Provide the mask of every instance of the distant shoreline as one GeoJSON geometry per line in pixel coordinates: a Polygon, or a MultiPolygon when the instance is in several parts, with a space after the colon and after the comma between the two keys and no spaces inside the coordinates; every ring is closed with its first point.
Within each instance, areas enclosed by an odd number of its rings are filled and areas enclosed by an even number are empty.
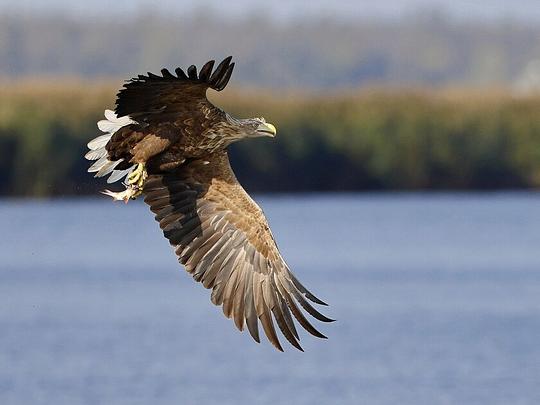
{"type": "MultiPolygon", "coordinates": [[[[304,93],[286,95],[252,89],[244,92],[238,90],[212,97],[216,104],[241,117],[263,115],[277,125],[278,135],[273,141],[255,140],[233,145],[230,152],[233,167],[243,185],[251,192],[265,193],[344,192],[367,191],[456,191],[533,190],[540,187],[540,95],[518,96],[503,90],[394,90],[390,89],[335,93],[330,97],[311,97],[304,93]]],[[[89,163],[83,158],[87,142],[99,132],[96,125],[104,110],[113,106],[116,86],[107,84],[42,82],[38,87],[17,83],[0,87],[0,197],[40,197],[78,195],[94,195],[107,185],[86,172],[89,163]]]]}

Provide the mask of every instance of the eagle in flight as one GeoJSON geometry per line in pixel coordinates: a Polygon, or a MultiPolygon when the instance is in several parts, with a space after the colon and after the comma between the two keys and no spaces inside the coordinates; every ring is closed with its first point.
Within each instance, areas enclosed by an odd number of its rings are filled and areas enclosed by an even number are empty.
{"type": "Polygon", "coordinates": [[[283,351],[274,326],[274,320],[286,339],[297,349],[302,350],[293,318],[313,336],[325,338],[305,317],[299,306],[316,319],[325,322],[332,321],[314,308],[308,301],[326,305],[303,286],[289,269],[278,249],[261,208],[254,202],[238,182],[230,166],[227,149],[232,143],[244,139],[276,135],[276,128],[262,118],[238,119],[211,104],[206,97],[207,89],[222,91],[230,79],[234,66],[229,56],[214,69],[214,61],[207,62],[199,71],[192,65],[185,72],[177,67],[174,75],[166,69],[161,70],[161,76],[150,73],[129,80],[117,94],[115,111],[105,110],[105,120],[98,121],[98,128],[104,133],[88,143],[89,152],[84,156],[95,163],[87,170],[97,177],[109,176],[108,184],[122,180],[126,190],[121,192],[103,191],[117,200],[128,201],[142,195],[186,270],[206,288],[212,290],[211,301],[222,308],[226,317],[233,319],[240,331],[246,327],[255,341],[260,342],[258,324],[260,323],[268,339],[278,350],[283,351]]]}

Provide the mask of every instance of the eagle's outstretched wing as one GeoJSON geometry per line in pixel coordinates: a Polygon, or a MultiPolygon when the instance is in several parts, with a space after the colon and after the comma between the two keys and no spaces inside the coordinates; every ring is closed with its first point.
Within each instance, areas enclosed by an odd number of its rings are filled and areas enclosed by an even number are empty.
{"type": "Polygon", "coordinates": [[[207,161],[195,160],[185,164],[179,169],[173,172],[149,175],[144,187],[145,201],[155,214],[165,236],[174,247],[179,260],[193,277],[207,288],[212,289],[211,299],[214,304],[222,306],[225,316],[232,318],[240,331],[246,325],[252,337],[259,343],[258,321],[262,324],[263,329],[270,342],[278,349],[282,351],[272,319],[274,319],[282,333],[293,346],[302,350],[293,319],[314,336],[325,337],[311,325],[302,313],[297,304],[318,320],[326,322],[332,321],[317,311],[307,300],[326,305],[307,290],[292,274],[279,252],[262,211],[238,183],[230,167],[227,152],[221,151],[208,156],[207,161]]]}
{"type": "Polygon", "coordinates": [[[119,117],[127,116],[141,124],[161,123],[169,121],[175,123],[188,112],[190,118],[202,113],[203,108],[213,107],[206,97],[206,90],[210,88],[219,91],[223,90],[231,77],[235,64],[231,63],[232,57],[228,56],[213,70],[216,61],[212,60],[203,65],[198,74],[196,66],[192,65],[187,69],[187,73],[180,68],[175,69],[175,76],[166,69],[161,69],[162,77],[148,72],[147,76],[141,75],[128,81],[117,95],[115,114],[119,117]]]}

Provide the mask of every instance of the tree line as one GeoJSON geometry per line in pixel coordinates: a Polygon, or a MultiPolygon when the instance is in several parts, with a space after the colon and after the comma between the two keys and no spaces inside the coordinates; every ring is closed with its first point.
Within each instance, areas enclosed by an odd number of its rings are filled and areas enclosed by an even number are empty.
{"type": "MultiPolygon", "coordinates": [[[[248,190],[261,192],[348,191],[371,190],[482,190],[535,188],[540,185],[540,96],[517,97],[506,91],[428,90],[399,90],[365,89],[354,91],[325,93],[282,91],[252,88],[211,95],[211,99],[219,106],[239,117],[263,116],[278,127],[276,139],[258,139],[241,142],[231,147],[231,160],[238,177],[248,190]]],[[[99,133],[95,122],[102,118],[104,108],[112,108],[118,83],[24,81],[0,86],[0,194],[4,196],[64,196],[94,193],[105,187],[105,181],[93,179],[86,171],[89,163],[83,158],[87,142],[99,133]]]]}
{"type": "Polygon", "coordinates": [[[233,54],[238,63],[233,82],[258,86],[316,88],[345,88],[384,83],[392,85],[489,85],[521,83],[525,77],[532,61],[540,59],[540,29],[538,25],[508,20],[491,22],[478,20],[460,21],[438,13],[413,15],[394,20],[360,18],[341,21],[330,17],[278,22],[258,15],[239,19],[229,18],[202,11],[170,16],[149,13],[119,18],[103,14],[98,18],[77,18],[51,14],[39,15],[0,14],[0,77],[18,78],[39,76],[118,77],[179,66],[200,65],[210,59],[219,59],[233,54]]]}

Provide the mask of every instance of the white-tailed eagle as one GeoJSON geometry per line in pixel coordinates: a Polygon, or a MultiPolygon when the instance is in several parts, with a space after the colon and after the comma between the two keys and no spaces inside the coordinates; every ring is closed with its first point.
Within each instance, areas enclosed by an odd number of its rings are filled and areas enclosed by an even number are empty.
{"type": "Polygon", "coordinates": [[[90,150],[85,157],[96,162],[88,169],[99,177],[109,175],[108,183],[125,180],[126,189],[121,192],[104,191],[117,200],[128,201],[142,194],[179,259],[195,280],[212,290],[211,302],[221,306],[226,317],[232,318],[240,331],[246,326],[254,340],[260,342],[258,326],[260,322],[268,339],[277,349],[282,350],[274,325],[274,319],[285,338],[295,347],[302,350],[293,318],[311,334],[321,338],[325,337],[310,324],[298,306],[320,321],[331,322],[307,301],[325,305],[301,284],[290,270],[281,255],[262,211],[239,184],[230,166],[227,149],[230,144],[241,139],[276,135],[276,128],[261,118],[237,119],[211,104],[206,97],[206,89],[223,90],[231,77],[234,66],[229,56],[214,69],[214,61],[207,62],[199,71],[192,65],[185,72],[178,67],[174,75],[164,68],[160,76],[150,73],[130,79],[118,93],[115,111],[105,110],[105,119],[97,123],[104,134],[87,143],[90,150]]]}

